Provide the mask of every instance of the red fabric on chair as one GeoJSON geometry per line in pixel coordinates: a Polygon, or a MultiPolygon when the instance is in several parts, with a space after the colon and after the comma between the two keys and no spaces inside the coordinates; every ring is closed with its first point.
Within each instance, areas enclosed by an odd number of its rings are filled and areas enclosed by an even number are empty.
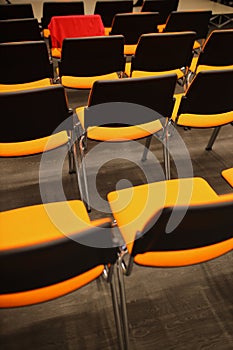
{"type": "Polygon", "coordinates": [[[62,43],[64,38],[80,37],[95,36],[104,36],[105,34],[104,27],[100,15],[76,15],[72,16],[53,16],[48,27],[51,36],[52,48],[62,48],[62,43]]]}

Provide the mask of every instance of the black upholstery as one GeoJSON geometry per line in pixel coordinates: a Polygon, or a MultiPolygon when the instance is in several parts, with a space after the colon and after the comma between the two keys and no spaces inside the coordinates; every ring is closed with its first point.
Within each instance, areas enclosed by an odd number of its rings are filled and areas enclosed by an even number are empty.
{"type": "Polygon", "coordinates": [[[178,115],[182,113],[199,114],[215,114],[233,111],[233,100],[232,96],[233,76],[233,69],[229,70],[202,71],[197,74],[186,92],[185,96],[182,97],[179,107],[178,111],[178,115]]]}
{"type": "MultiPolygon", "coordinates": [[[[45,88],[12,92],[0,93],[1,117],[4,122],[4,126],[0,130],[0,142],[18,142],[32,140],[51,135],[57,127],[69,117],[69,109],[67,105],[67,101],[64,89],[61,85],[53,85],[45,88]]],[[[66,129],[70,129],[68,125],[66,129]]],[[[64,131],[64,124],[62,129],[64,131]]]]}
{"type": "Polygon", "coordinates": [[[0,252],[0,277],[2,282],[0,289],[1,294],[20,292],[40,288],[58,283],[79,275],[99,265],[115,264],[117,257],[117,252],[118,248],[114,246],[112,233],[111,232],[110,223],[98,227],[94,227],[77,234],[72,234],[71,238],[64,235],[63,238],[39,244],[17,248],[0,252]],[[96,236],[103,242],[103,247],[91,245],[90,242],[96,242],[96,236]]]}
{"type": "Polygon", "coordinates": [[[50,21],[53,16],[57,16],[76,15],[84,15],[84,2],[82,1],[55,1],[51,2],[43,2],[42,16],[41,20],[41,24],[43,29],[47,28],[50,21]]]}
{"type": "Polygon", "coordinates": [[[34,18],[34,15],[32,5],[31,3],[25,3],[23,4],[0,4],[0,20],[12,19],[29,18],[34,18]]]}
{"type": "Polygon", "coordinates": [[[20,42],[4,43],[0,44],[0,58],[1,62],[0,69],[0,84],[17,84],[31,82],[42,79],[47,78],[53,79],[53,63],[50,61],[46,44],[44,41],[32,41],[30,42],[20,42]]]}
{"type": "Polygon", "coordinates": [[[172,11],[177,11],[179,0],[145,0],[142,5],[141,10],[141,12],[159,12],[159,16],[160,18],[159,23],[161,24],[165,23],[169,15],[172,11]]]}
{"type": "Polygon", "coordinates": [[[149,33],[158,32],[157,26],[159,22],[159,14],[154,12],[144,12],[146,13],[138,12],[133,13],[123,14],[116,14],[113,20],[111,31],[109,34],[112,35],[120,34],[124,36],[125,40],[125,44],[137,44],[139,37],[143,34],[149,33]]]}
{"type": "Polygon", "coordinates": [[[111,27],[114,16],[118,13],[129,13],[133,11],[133,0],[115,0],[111,1],[96,1],[95,5],[94,14],[99,14],[105,27],[111,27]]]}
{"type": "Polygon", "coordinates": [[[232,221],[231,217],[233,210],[233,202],[224,202],[215,204],[193,205],[187,207],[178,206],[176,207],[166,207],[149,220],[143,231],[138,234],[135,240],[131,256],[151,251],[173,251],[199,248],[218,243],[233,237],[232,221]],[[166,233],[166,226],[172,213],[174,222],[176,216],[179,218],[184,216],[181,222],[176,226],[172,232],[166,233]]]}
{"type": "Polygon", "coordinates": [[[177,33],[164,33],[148,34],[144,34],[140,37],[135,54],[132,56],[131,65],[131,71],[135,70],[148,71],[163,71],[182,68],[189,67],[192,59],[192,50],[195,39],[196,33],[194,32],[179,32],[177,33]],[[178,51],[177,47],[181,47],[178,51]]]}
{"type": "Polygon", "coordinates": [[[209,22],[213,11],[205,10],[194,10],[192,11],[172,11],[169,16],[167,20],[166,25],[163,31],[165,32],[184,31],[192,31],[196,32],[196,39],[205,39],[208,33],[209,27],[209,22]]]}
{"type": "Polygon", "coordinates": [[[63,42],[61,61],[59,63],[59,75],[62,76],[82,76],[80,77],[101,75],[120,71],[124,71],[125,64],[124,49],[124,38],[121,34],[117,36],[102,36],[94,37],[72,38],[66,38],[63,42]]]}
{"type": "Polygon", "coordinates": [[[18,19],[0,20],[0,43],[7,42],[30,41],[42,40],[42,37],[40,31],[38,20],[35,18],[28,18],[26,19],[18,19]]]}

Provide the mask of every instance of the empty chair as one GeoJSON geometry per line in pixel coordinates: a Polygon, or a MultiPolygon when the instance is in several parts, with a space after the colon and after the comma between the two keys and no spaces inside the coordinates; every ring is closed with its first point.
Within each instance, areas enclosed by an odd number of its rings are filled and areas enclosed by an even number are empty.
{"type": "Polygon", "coordinates": [[[31,3],[26,3],[22,4],[0,4],[0,20],[14,19],[33,18],[34,18],[34,14],[33,10],[32,5],[31,3]]]}
{"type": "Polygon", "coordinates": [[[142,12],[158,12],[159,14],[160,19],[159,22],[161,24],[165,24],[167,19],[169,15],[172,11],[177,11],[179,0],[145,0],[142,5],[141,9],[139,10],[142,12]]]}
{"type": "Polygon", "coordinates": [[[184,94],[176,95],[176,104],[173,113],[173,119],[176,125],[189,128],[214,128],[212,135],[206,148],[206,150],[211,150],[215,140],[222,126],[233,122],[233,102],[232,95],[233,73],[233,69],[229,69],[227,70],[213,70],[200,71],[194,78],[184,94]]]}
{"type": "Polygon", "coordinates": [[[184,83],[186,78],[193,55],[192,50],[195,39],[195,32],[178,32],[176,33],[166,33],[144,34],[140,37],[135,53],[131,59],[131,63],[127,63],[127,73],[131,77],[138,77],[150,75],[158,75],[172,73],[177,74],[177,79],[182,79],[184,83]],[[182,47],[182,50],[177,50],[177,47],[182,47]]]}
{"type": "Polygon", "coordinates": [[[157,26],[159,22],[159,14],[154,12],[155,13],[151,13],[145,12],[146,13],[138,12],[134,13],[116,14],[114,17],[111,30],[109,34],[114,35],[120,34],[124,36],[125,40],[125,51],[124,51],[126,55],[131,55],[135,53],[136,45],[139,39],[142,34],[151,33],[157,33],[157,26]]]}
{"type": "MultiPolygon", "coordinates": [[[[232,226],[233,194],[223,195],[218,196],[209,184],[203,178],[182,178],[141,185],[108,193],[108,200],[114,217],[127,247],[127,251],[123,251],[119,263],[119,276],[123,315],[122,319],[125,331],[126,345],[125,349],[129,349],[129,332],[127,312],[127,294],[125,299],[124,275],[129,276],[135,264],[142,267],[153,268],[179,267],[192,265],[209,261],[233,250],[233,230],[232,226]]],[[[142,275],[140,282],[144,283],[142,275]]]]}
{"type": "Polygon", "coordinates": [[[30,41],[28,42],[20,42],[4,43],[0,44],[0,55],[1,59],[0,72],[0,92],[11,90],[23,89],[36,87],[40,87],[52,84],[54,76],[53,71],[53,64],[49,57],[47,47],[44,41],[30,41]]]}
{"type": "MultiPolygon", "coordinates": [[[[90,92],[87,106],[76,108],[77,120],[77,125],[76,129],[78,142],[74,144],[74,154],[80,154],[82,162],[75,167],[80,169],[79,173],[83,184],[80,183],[79,188],[83,188],[81,198],[87,204],[87,208],[90,209],[90,204],[87,184],[85,164],[86,138],[97,141],[113,142],[115,143],[131,141],[146,138],[146,141],[151,138],[153,134],[162,133],[161,139],[164,144],[164,148],[165,172],[166,170],[166,139],[165,141],[167,119],[170,118],[174,104],[174,100],[173,96],[176,83],[176,74],[172,74],[160,77],[151,77],[100,81],[94,83],[90,92]],[[80,124],[83,131],[80,134],[80,124]]],[[[75,160],[79,159],[76,155],[75,160]]]]}
{"type": "Polygon", "coordinates": [[[123,76],[125,68],[124,43],[124,37],[120,34],[115,36],[102,36],[96,37],[70,38],[64,39],[63,43],[61,60],[59,62],[59,75],[61,83],[64,87],[82,89],[90,89],[94,81],[100,79],[117,79],[123,76]]]}
{"type": "Polygon", "coordinates": [[[193,49],[198,49],[205,40],[207,36],[209,29],[209,24],[212,13],[212,11],[206,10],[195,10],[191,11],[172,11],[168,17],[163,31],[164,32],[192,31],[196,32],[196,41],[193,49]]]}
{"type": "Polygon", "coordinates": [[[0,43],[7,42],[30,41],[42,40],[42,37],[40,31],[38,20],[35,18],[28,18],[26,19],[18,19],[0,20],[0,43]]]}
{"type": "MultiPolygon", "coordinates": [[[[103,276],[111,291],[113,309],[118,332],[119,348],[123,350],[123,344],[114,277],[114,266],[117,259],[118,248],[115,244],[111,230],[111,221],[106,218],[96,221],[90,221],[83,202],[76,200],[55,202],[45,204],[33,205],[6,211],[0,213],[2,235],[0,253],[0,275],[2,282],[0,290],[0,308],[8,308],[25,307],[56,299],[73,292],[103,276]]],[[[100,291],[93,290],[95,297],[95,303],[102,298],[100,291]]],[[[87,298],[92,301],[92,290],[87,298]]],[[[82,334],[79,339],[82,341],[82,334]]]]}
{"type": "Polygon", "coordinates": [[[200,51],[198,56],[193,57],[192,63],[190,69],[193,74],[197,74],[200,70],[211,70],[218,69],[216,70],[227,68],[225,69],[233,68],[233,55],[232,51],[233,43],[233,29],[222,29],[220,30],[214,30],[210,33],[205,42],[201,50],[200,51]]]}
{"type": "Polygon", "coordinates": [[[119,13],[129,13],[133,11],[133,0],[115,0],[111,1],[96,1],[94,10],[94,14],[97,14],[101,16],[105,28],[111,27],[114,16],[119,13]]]}
{"type": "Polygon", "coordinates": [[[72,158],[70,152],[71,145],[70,132],[72,129],[72,125],[64,122],[69,120],[71,112],[67,104],[67,98],[64,89],[61,85],[54,85],[41,88],[37,88],[25,90],[6,92],[0,93],[1,117],[4,118],[4,127],[1,128],[0,141],[0,157],[12,157],[33,155],[63,146],[65,151],[69,156],[70,171],[72,158]]]}
{"type": "Polygon", "coordinates": [[[41,24],[43,31],[43,33],[45,37],[49,37],[50,33],[49,32],[48,26],[53,16],[57,16],[76,15],[84,15],[84,2],[82,1],[53,1],[49,2],[43,2],[41,24]]]}

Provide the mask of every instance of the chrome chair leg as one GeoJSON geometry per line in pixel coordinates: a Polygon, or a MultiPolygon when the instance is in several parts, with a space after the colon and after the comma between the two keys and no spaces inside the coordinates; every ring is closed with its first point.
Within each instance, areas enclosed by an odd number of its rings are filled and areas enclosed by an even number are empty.
{"type": "Polygon", "coordinates": [[[82,178],[84,183],[84,190],[83,195],[84,193],[84,197],[83,199],[86,204],[88,212],[90,212],[91,211],[89,195],[88,189],[87,178],[86,168],[84,151],[85,147],[84,144],[86,136],[84,135],[83,134],[79,140],[79,141],[80,161],[81,165],[82,178]]]}
{"type": "Polygon", "coordinates": [[[118,270],[118,279],[120,298],[120,305],[122,321],[124,333],[124,342],[125,348],[123,349],[128,350],[129,348],[129,337],[128,318],[126,304],[125,288],[124,281],[124,273],[122,265],[122,261],[121,256],[118,260],[117,266],[118,270]]]}
{"type": "Polygon", "coordinates": [[[169,127],[171,123],[171,122],[169,119],[166,124],[164,129],[163,140],[163,147],[164,161],[165,175],[165,179],[168,180],[171,178],[170,161],[169,143],[170,132],[169,127]]]}
{"type": "Polygon", "coordinates": [[[149,135],[146,139],[145,147],[143,153],[141,160],[142,162],[147,160],[147,156],[151,142],[152,138],[152,134],[150,137],[149,135]]]}
{"type": "Polygon", "coordinates": [[[220,130],[221,126],[217,126],[219,127],[215,127],[209,141],[207,147],[206,145],[206,149],[207,151],[212,150],[212,147],[217,137],[220,130]]]}
{"type": "MultiPolygon", "coordinates": [[[[126,350],[125,346],[124,345],[124,340],[123,336],[121,320],[117,295],[116,287],[114,277],[116,277],[112,274],[109,281],[110,285],[112,301],[113,308],[115,321],[117,332],[119,344],[119,349],[122,350],[126,350]]],[[[113,266],[111,266],[111,268],[116,268],[113,266]]]]}

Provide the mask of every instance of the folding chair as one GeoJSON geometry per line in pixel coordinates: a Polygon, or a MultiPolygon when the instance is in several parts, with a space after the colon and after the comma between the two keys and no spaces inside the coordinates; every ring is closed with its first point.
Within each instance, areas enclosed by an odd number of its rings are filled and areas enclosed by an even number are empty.
{"type": "Polygon", "coordinates": [[[94,14],[97,14],[101,16],[103,23],[105,28],[109,28],[108,31],[109,32],[114,16],[119,13],[129,13],[133,12],[133,0],[116,0],[110,1],[106,0],[108,1],[96,1],[94,10],[94,14]]]}
{"type": "Polygon", "coordinates": [[[159,20],[160,25],[163,24],[165,24],[167,19],[169,15],[172,11],[177,11],[179,0],[144,0],[142,6],[140,10],[142,12],[158,12],[160,17],[160,22],[159,20]]]}
{"type": "Polygon", "coordinates": [[[125,44],[124,53],[127,55],[131,55],[135,53],[136,47],[139,37],[143,34],[150,33],[154,33],[158,32],[157,27],[159,20],[159,13],[147,12],[141,13],[143,12],[134,12],[132,13],[116,14],[113,20],[111,30],[108,35],[123,35],[125,39],[125,44]]]}
{"type": "MultiPolygon", "coordinates": [[[[172,74],[159,77],[153,77],[122,79],[111,81],[96,81],[93,85],[89,95],[88,106],[84,107],[80,107],[76,109],[77,119],[75,128],[77,137],[77,141],[74,145],[74,159],[79,162],[76,163],[76,170],[79,174],[79,188],[81,188],[81,198],[86,204],[89,211],[91,207],[89,198],[85,162],[85,152],[87,148],[87,144],[86,139],[109,142],[126,142],[146,138],[146,146],[144,152],[147,148],[153,135],[159,132],[162,133],[161,139],[164,149],[165,172],[167,177],[167,152],[166,141],[167,137],[166,130],[167,121],[171,114],[174,104],[174,100],[173,96],[176,83],[176,74],[172,74]]],[[[144,153],[142,159],[144,161],[144,153]]]]}
{"type": "Polygon", "coordinates": [[[196,32],[196,40],[193,49],[195,50],[200,49],[204,42],[208,34],[209,28],[209,24],[212,13],[212,11],[206,10],[193,10],[191,11],[172,11],[167,19],[163,32],[169,32],[188,31],[192,31],[196,32]]]}
{"type": "Polygon", "coordinates": [[[114,217],[128,250],[122,249],[122,254],[118,262],[119,283],[121,292],[122,318],[125,332],[125,349],[129,349],[129,332],[124,283],[124,275],[129,276],[132,272],[133,264],[144,267],[179,267],[197,264],[217,258],[233,249],[233,230],[232,226],[233,194],[223,195],[218,196],[209,184],[203,178],[180,178],[166,181],[162,181],[115,191],[108,194],[108,200],[114,217]]]}
{"type": "Polygon", "coordinates": [[[114,36],[106,36],[75,38],[68,38],[63,40],[62,53],[61,59],[58,63],[60,81],[63,86],[67,88],[82,89],[90,89],[94,81],[101,79],[101,80],[112,79],[118,79],[124,75],[125,67],[124,44],[124,38],[121,34],[114,36]]]}
{"type": "Polygon", "coordinates": [[[41,87],[51,85],[54,79],[53,64],[49,57],[46,43],[43,41],[33,41],[29,42],[20,42],[4,43],[0,44],[0,55],[1,59],[0,72],[0,92],[6,91],[28,89],[35,87],[41,87]]]}
{"type": "Polygon", "coordinates": [[[22,4],[0,4],[0,20],[14,19],[33,18],[34,18],[34,14],[33,10],[32,5],[31,3],[26,3],[22,4]]]}
{"type": "Polygon", "coordinates": [[[232,42],[233,44],[233,29],[222,29],[220,30],[214,30],[210,33],[205,42],[201,50],[198,55],[193,58],[190,68],[191,74],[191,78],[200,71],[204,70],[225,69],[232,69],[233,67],[232,42]]]}
{"type": "Polygon", "coordinates": [[[232,95],[233,73],[233,69],[224,70],[204,71],[200,71],[194,78],[184,94],[176,95],[176,102],[172,119],[175,123],[175,125],[190,128],[214,128],[213,132],[206,148],[206,150],[211,150],[217,136],[222,126],[233,122],[233,102],[232,95]]]}
{"type": "Polygon", "coordinates": [[[31,41],[36,41],[41,40],[43,39],[41,35],[38,20],[35,18],[28,18],[24,19],[18,19],[0,20],[0,43],[8,42],[31,41]]]}
{"type": "Polygon", "coordinates": [[[118,248],[115,243],[111,230],[111,223],[109,219],[105,218],[95,221],[90,221],[84,205],[81,201],[77,200],[62,202],[55,202],[24,207],[5,211],[0,213],[1,224],[0,275],[2,282],[0,289],[0,308],[9,308],[24,307],[49,301],[73,292],[103,276],[110,287],[113,307],[119,344],[119,348],[123,350],[123,341],[113,271],[118,254],[118,248]]]}
{"type": "Polygon", "coordinates": [[[126,73],[131,77],[139,77],[151,75],[159,75],[173,73],[177,74],[177,79],[182,81],[182,85],[186,85],[186,77],[188,73],[193,54],[193,50],[192,50],[195,39],[195,32],[179,32],[175,33],[166,33],[144,34],[139,39],[135,53],[132,57],[130,62],[126,64],[126,73]],[[177,47],[182,47],[182,50],[177,50],[177,47]]]}
{"type": "Polygon", "coordinates": [[[50,36],[50,32],[48,28],[48,26],[53,16],[57,16],[76,15],[84,15],[84,2],[82,1],[53,1],[49,2],[45,1],[47,2],[43,2],[41,25],[43,32],[43,34],[45,38],[49,38],[50,36]]]}

